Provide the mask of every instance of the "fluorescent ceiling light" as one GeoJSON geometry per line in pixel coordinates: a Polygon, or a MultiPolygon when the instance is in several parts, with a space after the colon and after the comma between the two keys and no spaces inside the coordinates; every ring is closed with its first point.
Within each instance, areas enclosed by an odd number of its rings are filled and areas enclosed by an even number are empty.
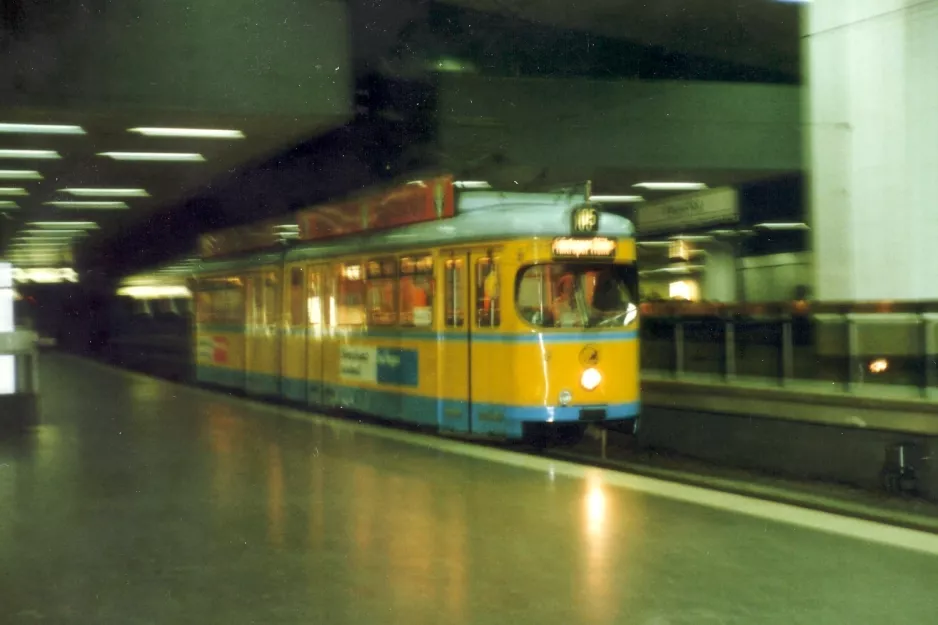
{"type": "Polygon", "coordinates": [[[61,157],[59,153],[53,150],[23,149],[0,149],[0,158],[23,159],[60,159],[61,157]]]}
{"type": "Polygon", "coordinates": [[[180,153],[158,152],[104,152],[97,155],[108,157],[114,160],[123,161],[151,161],[174,162],[202,162],[206,160],[200,153],[180,153]]]}
{"type": "Polygon", "coordinates": [[[755,224],[755,228],[771,230],[809,230],[809,226],[805,223],[799,222],[794,223],[767,223],[755,224]]]}
{"type": "Polygon", "coordinates": [[[701,235],[675,235],[668,238],[673,241],[700,242],[708,242],[713,240],[713,236],[701,235]]]}
{"type": "Polygon", "coordinates": [[[274,226],[274,230],[299,230],[299,225],[295,224],[282,224],[274,226]]]}
{"type": "Polygon", "coordinates": [[[24,196],[28,195],[26,189],[19,187],[0,187],[0,196],[24,196]]]}
{"type": "Polygon", "coordinates": [[[457,181],[453,184],[458,188],[467,189],[488,189],[492,188],[490,183],[486,181],[457,181]]]}
{"type": "Polygon", "coordinates": [[[44,204],[60,208],[77,209],[125,209],[130,208],[124,201],[51,201],[44,204]]]}
{"type": "Polygon", "coordinates": [[[39,134],[55,134],[82,135],[86,134],[82,127],[75,125],[43,124],[13,123],[0,123],[0,133],[39,134]]]}
{"type": "Polygon", "coordinates": [[[176,137],[199,138],[226,139],[242,139],[246,137],[241,130],[227,129],[174,128],[158,127],[139,127],[128,129],[128,132],[137,133],[145,136],[156,137],[176,137]]]}
{"type": "Polygon", "coordinates": [[[67,188],[58,190],[59,192],[68,194],[79,197],[150,197],[149,193],[144,189],[138,188],[67,188]]]}
{"type": "Polygon", "coordinates": [[[32,235],[33,237],[37,237],[49,239],[58,238],[70,238],[79,235],[83,235],[87,233],[87,230],[75,229],[57,229],[53,230],[45,229],[28,229],[26,230],[20,230],[18,234],[32,235]]]}
{"type": "Polygon", "coordinates": [[[187,287],[179,285],[152,286],[142,285],[137,286],[127,286],[119,288],[117,292],[117,296],[124,296],[136,299],[167,298],[187,298],[191,297],[191,293],[187,287]]]}
{"type": "Polygon", "coordinates": [[[664,191],[686,191],[708,189],[707,184],[699,182],[640,182],[632,186],[636,188],[644,188],[649,190],[664,191]]]}
{"type": "Polygon", "coordinates": [[[18,170],[0,169],[0,180],[42,180],[43,178],[39,171],[31,170],[18,170]]]}
{"type": "Polygon", "coordinates": [[[55,229],[64,228],[68,229],[71,228],[98,229],[97,223],[92,221],[38,221],[34,222],[28,222],[26,226],[33,226],[41,228],[55,229]]]}
{"type": "Polygon", "coordinates": [[[18,204],[14,201],[6,200],[0,200],[0,209],[17,209],[19,208],[18,204]]]}
{"type": "Polygon", "coordinates": [[[589,199],[591,201],[601,203],[631,203],[644,201],[643,197],[639,195],[591,195],[589,199]]]}

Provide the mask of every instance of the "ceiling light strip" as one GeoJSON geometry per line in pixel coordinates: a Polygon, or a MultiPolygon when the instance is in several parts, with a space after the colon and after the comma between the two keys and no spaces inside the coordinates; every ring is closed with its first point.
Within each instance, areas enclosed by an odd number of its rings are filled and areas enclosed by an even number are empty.
{"type": "Polygon", "coordinates": [[[39,171],[33,170],[22,170],[0,169],[0,180],[42,180],[43,178],[39,171]]]}
{"type": "Polygon", "coordinates": [[[51,229],[68,228],[98,229],[99,228],[97,223],[92,221],[35,221],[33,222],[29,222],[25,225],[32,227],[45,228],[51,229]]]}
{"type": "Polygon", "coordinates": [[[139,188],[65,188],[59,190],[59,192],[78,197],[150,197],[150,195],[145,189],[139,188]]]}
{"type": "Polygon", "coordinates": [[[0,133],[21,134],[45,134],[68,135],[82,135],[86,134],[85,130],[80,126],[75,125],[53,124],[10,123],[0,123],[0,133]]]}
{"type": "Polygon", "coordinates": [[[205,158],[200,153],[182,153],[160,152],[102,152],[97,155],[120,161],[139,161],[162,162],[204,162],[205,158]]]}
{"type": "Polygon", "coordinates": [[[19,159],[60,159],[61,155],[57,152],[53,150],[27,149],[0,149],[0,158],[19,159]]]}
{"type": "Polygon", "coordinates": [[[121,201],[48,201],[44,205],[67,209],[113,210],[121,210],[129,208],[128,203],[121,201]]]}
{"type": "Polygon", "coordinates": [[[705,183],[699,182],[642,182],[632,185],[636,188],[643,188],[656,191],[687,191],[708,189],[708,187],[705,183]]]}
{"type": "Polygon", "coordinates": [[[246,137],[242,131],[233,129],[180,128],[160,127],[139,127],[128,129],[128,132],[135,133],[150,137],[198,138],[221,139],[242,139],[246,137]]]}

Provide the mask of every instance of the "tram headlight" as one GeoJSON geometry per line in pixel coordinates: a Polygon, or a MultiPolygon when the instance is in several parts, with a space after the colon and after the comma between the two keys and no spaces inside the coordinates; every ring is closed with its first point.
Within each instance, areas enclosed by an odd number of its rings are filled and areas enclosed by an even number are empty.
{"type": "Polygon", "coordinates": [[[560,404],[563,406],[569,405],[572,401],[573,397],[571,391],[565,389],[565,390],[560,391],[558,399],[560,404]]]}
{"type": "Polygon", "coordinates": [[[587,368],[581,375],[581,386],[588,391],[594,390],[600,383],[602,379],[601,373],[596,368],[587,368]]]}

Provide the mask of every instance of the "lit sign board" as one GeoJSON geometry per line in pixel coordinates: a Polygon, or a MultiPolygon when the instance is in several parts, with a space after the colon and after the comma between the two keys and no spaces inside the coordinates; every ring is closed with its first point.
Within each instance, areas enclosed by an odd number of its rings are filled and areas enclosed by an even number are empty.
{"type": "Polygon", "coordinates": [[[565,258],[614,258],[616,254],[617,244],[615,239],[604,237],[581,238],[565,237],[553,239],[552,246],[552,253],[554,257],[565,258]]]}
{"type": "Polygon", "coordinates": [[[575,209],[572,213],[572,232],[575,234],[591,234],[597,232],[599,228],[599,211],[593,207],[585,206],[575,209]]]}

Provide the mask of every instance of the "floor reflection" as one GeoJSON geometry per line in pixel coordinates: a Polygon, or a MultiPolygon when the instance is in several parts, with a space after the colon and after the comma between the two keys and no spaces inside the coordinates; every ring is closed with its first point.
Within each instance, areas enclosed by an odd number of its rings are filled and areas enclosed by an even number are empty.
{"type": "Polygon", "coordinates": [[[268,443],[267,484],[267,510],[268,530],[267,535],[269,543],[278,548],[283,546],[284,538],[284,476],[280,447],[274,443],[268,443]]]}

